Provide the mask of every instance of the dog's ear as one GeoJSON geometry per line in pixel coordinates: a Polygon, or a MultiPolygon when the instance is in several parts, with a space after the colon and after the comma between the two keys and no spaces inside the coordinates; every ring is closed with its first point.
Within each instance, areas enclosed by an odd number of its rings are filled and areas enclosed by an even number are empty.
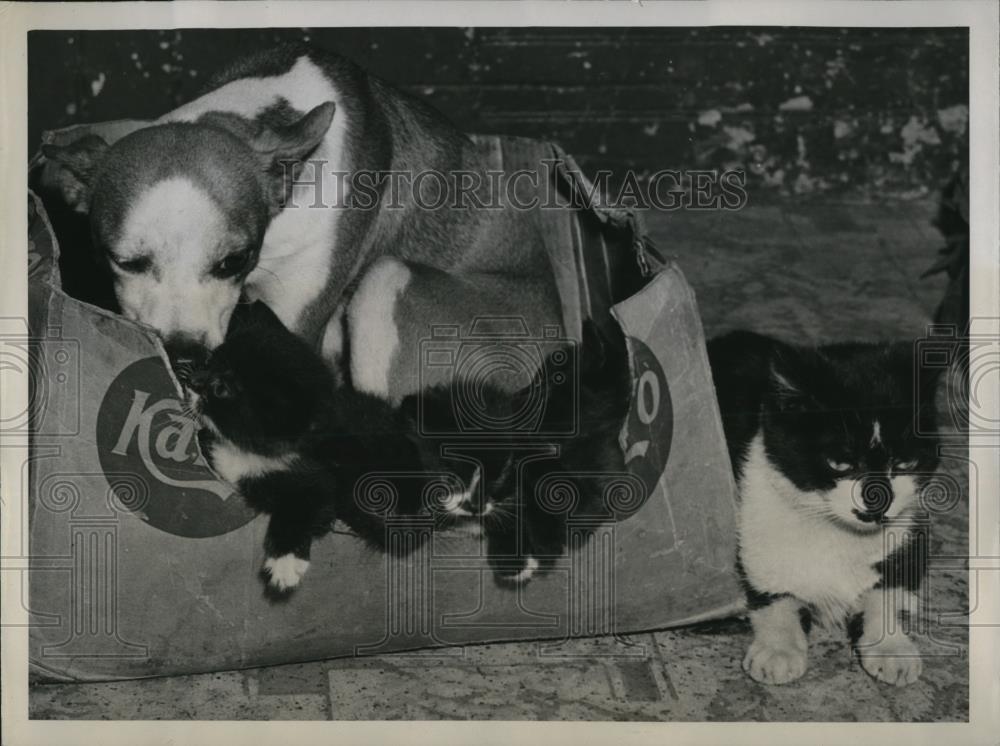
{"type": "Polygon", "coordinates": [[[109,146],[99,135],[90,134],[66,145],[44,144],[41,152],[47,161],[46,168],[51,171],[46,176],[46,181],[52,184],[68,205],[76,212],[87,213],[90,205],[91,187],[95,173],[109,146]]]}
{"type": "Polygon", "coordinates": [[[315,107],[296,121],[289,124],[263,130],[252,138],[251,145],[261,161],[262,168],[270,180],[270,199],[273,213],[281,210],[287,200],[292,186],[300,171],[304,160],[319,146],[329,129],[333,119],[336,107],[335,102],[329,101],[315,107]]]}

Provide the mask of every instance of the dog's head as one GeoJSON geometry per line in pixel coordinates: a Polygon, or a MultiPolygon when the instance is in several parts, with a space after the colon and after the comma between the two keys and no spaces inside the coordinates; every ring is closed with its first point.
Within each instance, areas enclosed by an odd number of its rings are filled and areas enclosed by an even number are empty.
{"type": "Polygon", "coordinates": [[[45,145],[43,155],[57,166],[62,194],[75,210],[88,213],[95,246],[113,276],[115,292],[124,315],[155,328],[171,350],[202,346],[213,349],[220,344],[246,278],[256,265],[267,226],[287,200],[300,162],[319,146],[331,124],[335,104],[328,102],[311,110],[296,121],[272,128],[224,113],[208,114],[193,123],[166,123],[137,130],[110,145],[94,134],[64,146],[45,145]]]}

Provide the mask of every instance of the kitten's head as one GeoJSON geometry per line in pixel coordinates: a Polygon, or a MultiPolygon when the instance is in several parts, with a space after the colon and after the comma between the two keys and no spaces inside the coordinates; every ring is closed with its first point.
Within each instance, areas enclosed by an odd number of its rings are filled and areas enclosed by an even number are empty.
{"type": "MultiPolygon", "coordinates": [[[[519,435],[499,430],[488,434],[463,432],[457,422],[452,383],[437,386],[404,398],[400,406],[409,439],[415,448],[422,468],[427,473],[449,475],[450,489],[435,489],[427,502],[441,527],[459,527],[475,529],[485,521],[500,521],[513,520],[516,504],[514,454],[511,446],[519,435]],[[444,436],[427,433],[449,433],[444,436]]],[[[503,419],[516,404],[521,392],[512,393],[487,385],[480,393],[491,416],[503,419]]]]}
{"type": "Polygon", "coordinates": [[[429,496],[428,506],[436,518],[438,527],[464,529],[476,532],[486,523],[507,523],[515,521],[517,509],[514,456],[509,449],[486,447],[471,448],[446,444],[439,440],[424,438],[418,444],[422,463],[427,473],[449,474],[449,489],[436,489],[429,496]]]}
{"type": "Polygon", "coordinates": [[[270,455],[277,455],[301,447],[302,441],[325,426],[326,404],[334,389],[334,381],[322,359],[302,340],[287,329],[267,306],[259,302],[237,306],[224,342],[212,352],[203,366],[187,374],[183,381],[191,393],[191,405],[203,426],[249,451],[270,455]]]}
{"type": "Polygon", "coordinates": [[[767,456],[802,494],[795,508],[827,516],[855,532],[877,531],[882,524],[917,506],[920,488],[937,466],[936,440],[917,433],[934,432],[934,379],[917,375],[913,344],[901,343],[892,345],[846,344],[808,350],[780,346],[772,356],[769,385],[762,418],[767,456]]]}

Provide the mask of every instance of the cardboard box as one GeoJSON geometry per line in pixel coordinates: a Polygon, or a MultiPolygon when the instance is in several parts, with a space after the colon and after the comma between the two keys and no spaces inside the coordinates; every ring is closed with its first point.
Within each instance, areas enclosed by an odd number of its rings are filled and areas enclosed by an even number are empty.
{"type": "MultiPolygon", "coordinates": [[[[555,571],[516,591],[497,588],[476,537],[440,534],[405,560],[375,554],[343,528],[315,543],[307,581],[287,604],[269,604],[258,579],[266,517],[255,517],[232,487],[216,478],[200,456],[191,423],[179,416],[178,393],[159,340],[146,330],[95,304],[99,295],[75,273],[85,234],[71,216],[61,213],[57,222],[62,255],[41,200],[33,194],[29,275],[33,415],[30,470],[30,652],[33,676],[40,679],[97,680],[196,672],[503,640],[546,639],[557,655],[560,641],[579,636],[612,636],[728,615],[740,608],[742,598],[735,574],[735,495],[694,295],[677,266],[661,260],[643,240],[634,216],[597,211],[585,206],[587,185],[555,146],[518,139],[478,138],[497,166],[540,168],[541,187],[562,196],[564,207],[525,213],[542,226],[561,291],[567,330],[577,337],[582,318],[622,326],[627,336],[636,388],[622,437],[630,471],[646,486],[646,502],[630,519],[601,527],[592,540],[559,561],[555,571]]],[[[44,169],[34,170],[33,185],[45,189],[44,169]]],[[[428,530],[412,524],[400,530],[428,530]]]]}

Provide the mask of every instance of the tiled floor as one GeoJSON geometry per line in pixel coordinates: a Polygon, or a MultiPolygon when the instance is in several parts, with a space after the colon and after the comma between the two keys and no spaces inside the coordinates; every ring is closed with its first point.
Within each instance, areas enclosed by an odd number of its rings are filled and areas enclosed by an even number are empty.
{"type": "MultiPolygon", "coordinates": [[[[925,658],[924,677],[903,690],[876,683],[861,670],[842,639],[822,632],[813,638],[810,669],[801,681],[782,687],[765,687],[748,680],[738,665],[750,636],[745,620],[726,620],[691,628],[631,635],[621,641],[581,640],[553,647],[544,643],[500,644],[426,653],[314,662],[234,672],[127,682],[35,686],[30,697],[32,718],[231,719],[493,719],[900,721],[965,720],[968,708],[967,589],[965,563],[944,558],[967,555],[968,495],[964,493],[956,509],[931,516],[932,571],[927,583],[918,643],[925,658]]],[[[741,326],[815,343],[855,338],[914,339],[921,335],[944,288],[942,279],[918,281],[942,241],[929,223],[935,205],[925,201],[909,203],[751,206],[739,212],[677,212],[648,216],[649,229],[660,249],[676,257],[697,293],[707,335],[741,326]]],[[[947,458],[943,466],[963,485],[968,481],[965,463],[947,458]]]]}

